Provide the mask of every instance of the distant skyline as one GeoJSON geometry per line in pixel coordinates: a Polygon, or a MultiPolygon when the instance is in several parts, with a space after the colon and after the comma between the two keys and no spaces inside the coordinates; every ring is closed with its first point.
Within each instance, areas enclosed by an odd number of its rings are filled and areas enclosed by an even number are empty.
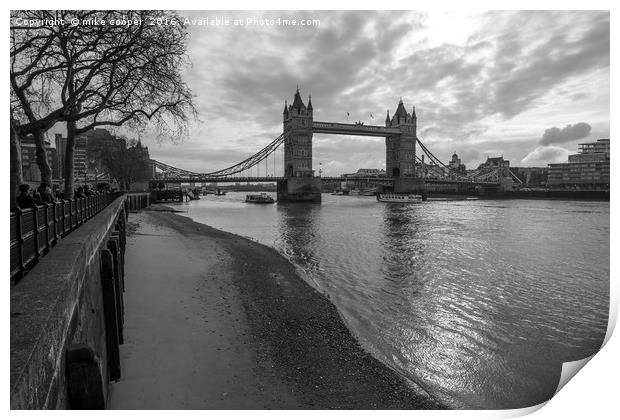
{"type": "MultiPolygon", "coordinates": [[[[320,26],[191,26],[188,49],[193,66],[184,75],[195,96],[200,121],[191,124],[189,138],[176,142],[157,142],[147,131],[140,138],[149,148],[152,158],[192,171],[210,171],[234,164],[261,149],[281,132],[284,100],[291,101],[297,85],[305,102],[311,94],[315,120],[343,122],[360,120],[367,124],[383,125],[387,108],[393,113],[401,96],[408,111],[415,105],[418,118],[418,137],[445,163],[455,151],[470,169],[490,157],[503,155],[514,166],[545,166],[550,163],[566,161],[568,154],[576,153],[577,144],[609,137],[610,67],[610,35],[609,12],[585,11],[443,12],[290,11],[222,12],[180,12],[191,19],[223,17],[230,19],[320,19],[320,26]]],[[[337,175],[363,168],[385,168],[384,139],[314,135],[314,167],[317,171],[320,161],[325,175],[337,175]]]]}

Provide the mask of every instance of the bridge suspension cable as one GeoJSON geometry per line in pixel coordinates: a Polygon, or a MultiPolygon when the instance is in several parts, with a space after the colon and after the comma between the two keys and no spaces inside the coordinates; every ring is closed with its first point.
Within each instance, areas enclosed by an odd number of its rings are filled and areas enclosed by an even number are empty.
{"type": "MultiPolygon", "coordinates": [[[[174,167],[155,160],[152,161],[155,167],[163,172],[167,178],[203,178],[226,177],[249,170],[268,158],[272,154],[276,151],[279,146],[283,143],[285,138],[284,133],[280,135],[258,152],[244,160],[234,165],[217,171],[206,173],[201,173],[189,171],[174,167]]],[[[275,161],[274,163],[274,171],[275,169],[275,161]]]]}
{"type": "MultiPolygon", "coordinates": [[[[440,177],[445,177],[446,173],[459,180],[466,180],[470,181],[473,179],[469,176],[465,176],[455,171],[435,156],[420,140],[416,138],[418,144],[431,161],[436,166],[431,170],[439,171],[440,177]]],[[[416,156],[417,160],[422,163],[421,159],[416,156]]]]}

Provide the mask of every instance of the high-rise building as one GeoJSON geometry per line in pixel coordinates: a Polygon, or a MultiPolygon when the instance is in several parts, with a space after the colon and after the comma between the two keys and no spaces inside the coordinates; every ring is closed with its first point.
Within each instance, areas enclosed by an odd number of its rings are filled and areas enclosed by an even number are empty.
{"type": "MultiPolygon", "coordinates": [[[[22,172],[24,181],[35,183],[41,181],[41,176],[38,165],[36,161],[36,146],[32,134],[21,138],[22,172]]],[[[44,142],[46,149],[47,160],[52,170],[52,178],[56,179],[59,175],[59,161],[57,151],[57,149],[53,148],[49,140],[45,139],[44,142]]]]}
{"type": "Polygon", "coordinates": [[[548,186],[555,187],[567,187],[587,189],[609,189],[610,177],[610,139],[599,139],[595,142],[579,144],[579,149],[578,154],[570,155],[567,163],[549,164],[548,186]]]}
{"type": "MultiPolygon", "coordinates": [[[[104,161],[106,153],[113,153],[126,149],[126,139],[111,134],[107,129],[96,128],[80,135],[76,136],[74,148],[74,178],[79,181],[84,181],[95,178],[100,174],[106,172],[104,161]]],[[[56,134],[55,139],[59,157],[59,172],[61,177],[64,177],[66,146],[67,139],[60,134],[56,134]]]]}

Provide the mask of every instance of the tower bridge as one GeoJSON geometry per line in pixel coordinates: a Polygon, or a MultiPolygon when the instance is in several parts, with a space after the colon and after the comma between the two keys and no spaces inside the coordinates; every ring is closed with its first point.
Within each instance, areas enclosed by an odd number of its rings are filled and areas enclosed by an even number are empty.
{"type": "MultiPolygon", "coordinates": [[[[408,113],[401,98],[392,117],[387,113],[384,126],[366,125],[360,122],[352,124],[336,122],[314,121],[312,100],[310,96],[306,106],[297,88],[291,105],[285,102],[282,114],[283,132],[265,147],[246,159],[234,165],[217,171],[201,173],[189,171],[153,160],[154,181],[169,183],[224,182],[277,182],[278,201],[321,201],[322,181],[345,180],[338,178],[316,176],[312,165],[313,155],[313,133],[322,134],[385,137],[386,153],[386,178],[368,178],[368,182],[376,182],[397,193],[411,193],[422,192],[443,185],[469,190],[476,188],[499,188],[502,178],[508,175],[501,173],[501,168],[478,171],[469,175],[457,173],[437,158],[417,137],[417,118],[414,107],[408,113]],[[270,157],[274,158],[277,150],[283,150],[283,166],[282,173],[262,176],[247,175],[264,163],[267,167],[270,157]],[[424,173],[417,173],[416,166],[424,166],[424,173]],[[424,164],[424,156],[428,157],[430,165],[424,164]],[[419,145],[421,158],[415,153],[419,145]]],[[[349,177],[346,180],[357,180],[349,177]]]]}

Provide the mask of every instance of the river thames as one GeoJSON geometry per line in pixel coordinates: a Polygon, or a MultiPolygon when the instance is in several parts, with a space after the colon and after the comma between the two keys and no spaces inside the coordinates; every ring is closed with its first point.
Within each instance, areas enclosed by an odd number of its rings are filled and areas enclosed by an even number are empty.
{"type": "Polygon", "coordinates": [[[609,296],[609,265],[610,202],[531,200],[482,200],[430,201],[415,205],[378,203],[374,197],[323,195],[323,204],[286,204],[260,205],[244,203],[245,191],[217,197],[211,195],[179,206],[192,220],[253,239],[277,249],[294,263],[307,281],[330,298],[355,336],[366,350],[445,404],[454,408],[514,408],[535,405],[551,397],[557,386],[563,362],[585,358],[600,349],[607,327],[609,296]]]}

